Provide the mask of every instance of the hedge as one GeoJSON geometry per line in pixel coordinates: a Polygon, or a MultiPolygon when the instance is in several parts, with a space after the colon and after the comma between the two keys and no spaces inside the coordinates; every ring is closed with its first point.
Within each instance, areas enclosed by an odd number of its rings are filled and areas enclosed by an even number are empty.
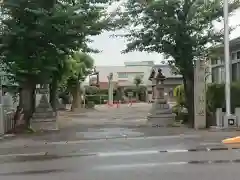
{"type": "Polygon", "coordinates": [[[187,103],[185,103],[185,98],[184,85],[182,84],[180,85],[179,85],[174,88],[174,93],[173,91],[174,96],[176,99],[176,103],[179,105],[183,106],[187,103]]]}
{"type": "MultiPolygon", "coordinates": [[[[210,112],[215,112],[217,108],[225,108],[225,84],[217,84],[213,83],[207,85],[206,98],[207,110],[210,112]]],[[[234,112],[235,107],[240,107],[240,83],[232,83],[231,86],[231,103],[232,111],[234,112]]],[[[174,90],[174,96],[178,105],[185,105],[185,97],[183,85],[178,85],[174,90]]]]}
{"type": "MultiPolygon", "coordinates": [[[[210,84],[208,86],[206,95],[207,105],[208,110],[212,112],[215,112],[216,108],[225,108],[225,84],[210,84]]],[[[232,112],[234,112],[235,107],[240,107],[240,83],[232,83],[231,86],[231,102],[232,112]]]]}
{"type": "Polygon", "coordinates": [[[89,95],[91,96],[86,96],[86,103],[88,103],[90,101],[94,102],[94,104],[104,104],[104,101],[108,100],[108,96],[106,95],[89,95]]]}

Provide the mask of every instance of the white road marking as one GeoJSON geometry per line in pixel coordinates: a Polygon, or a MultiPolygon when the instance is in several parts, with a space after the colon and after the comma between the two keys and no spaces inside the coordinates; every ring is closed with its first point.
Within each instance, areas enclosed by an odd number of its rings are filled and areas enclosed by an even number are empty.
{"type": "Polygon", "coordinates": [[[181,149],[183,150],[179,150],[175,149],[177,150],[167,150],[167,152],[172,153],[186,152],[188,152],[188,150],[185,150],[181,149]]]}
{"type": "Polygon", "coordinates": [[[124,164],[116,165],[100,166],[96,167],[93,169],[100,170],[121,170],[121,169],[125,170],[129,170],[133,168],[133,169],[140,168],[148,168],[160,166],[168,166],[185,165],[189,163],[187,162],[168,162],[164,163],[152,163],[136,164],[124,164]]]}
{"type": "Polygon", "coordinates": [[[124,156],[139,155],[154,154],[156,154],[160,152],[156,150],[150,150],[148,151],[124,151],[120,152],[122,151],[118,152],[107,152],[97,153],[98,156],[103,157],[118,156],[124,156]]]}

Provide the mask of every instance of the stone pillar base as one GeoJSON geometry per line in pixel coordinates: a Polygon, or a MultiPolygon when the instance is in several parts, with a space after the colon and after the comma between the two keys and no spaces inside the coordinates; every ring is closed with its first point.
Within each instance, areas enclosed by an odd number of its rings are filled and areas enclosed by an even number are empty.
{"type": "Polygon", "coordinates": [[[57,116],[57,112],[55,112],[53,111],[51,106],[47,99],[46,94],[43,94],[40,100],[40,102],[38,106],[36,108],[32,118],[30,122],[30,127],[35,131],[43,131],[58,130],[57,116]]]}
{"type": "Polygon", "coordinates": [[[173,125],[173,124],[175,120],[175,116],[176,116],[172,111],[169,105],[170,104],[167,104],[165,100],[159,99],[157,99],[155,103],[153,105],[151,110],[150,111],[149,115],[147,116],[148,122],[149,125],[153,126],[164,127],[173,125]]]}
{"type": "Polygon", "coordinates": [[[150,115],[147,117],[148,121],[148,124],[152,126],[165,127],[173,125],[173,124],[175,120],[175,114],[171,113],[173,114],[168,114],[154,115],[150,115]]]}
{"type": "Polygon", "coordinates": [[[50,131],[59,130],[57,121],[55,120],[57,119],[46,119],[48,120],[42,119],[40,119],[36,121],[31,121],[30,126],[34,131],[50,131]]]}

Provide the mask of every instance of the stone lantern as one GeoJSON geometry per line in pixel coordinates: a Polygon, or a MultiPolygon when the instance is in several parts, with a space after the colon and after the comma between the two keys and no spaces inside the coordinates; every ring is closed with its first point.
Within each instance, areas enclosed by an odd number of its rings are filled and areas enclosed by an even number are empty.
{"type": "Polygon", "coordinates": [[[153,87],[154,102],[147,118],[149,123],[153,126],[157,126],[161,127],[161,126],[165,127],[173,124],[175,119],[175,115],[167,102],[164,96],[164,82],[166,79],[166,77],[162,74],[162,70],[159,68],[157,73],[152,71],[151,76],[150,74],[149,80],[151,80],[154,88],[153,87]]]}
{"type": "Polygon", "coordinates": [[[36,95],[36,99],[38,102],[37,106],[36,107],[31,120],[30,123],[31,128],[36,131],[43,130],[58,130],[57,113],[58,112],[54,112],[49,102],[49,85],[45,84],[41,86],[40,86],[37,94],[36,95]]]}

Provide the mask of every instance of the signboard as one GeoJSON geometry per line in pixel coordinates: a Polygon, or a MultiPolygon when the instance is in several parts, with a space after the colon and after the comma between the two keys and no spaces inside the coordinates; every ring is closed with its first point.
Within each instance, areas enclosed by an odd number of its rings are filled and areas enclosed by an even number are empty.
{"type": "Polygon", "coordinates": [[[197,60],[196,62],[194,78],[194,98],[195,116],[195,120],[194,125],[196,129],[203,128],[207,127],[206,126],[206,99],[205,80],[205,61],[203,60],[197,60]]]}

